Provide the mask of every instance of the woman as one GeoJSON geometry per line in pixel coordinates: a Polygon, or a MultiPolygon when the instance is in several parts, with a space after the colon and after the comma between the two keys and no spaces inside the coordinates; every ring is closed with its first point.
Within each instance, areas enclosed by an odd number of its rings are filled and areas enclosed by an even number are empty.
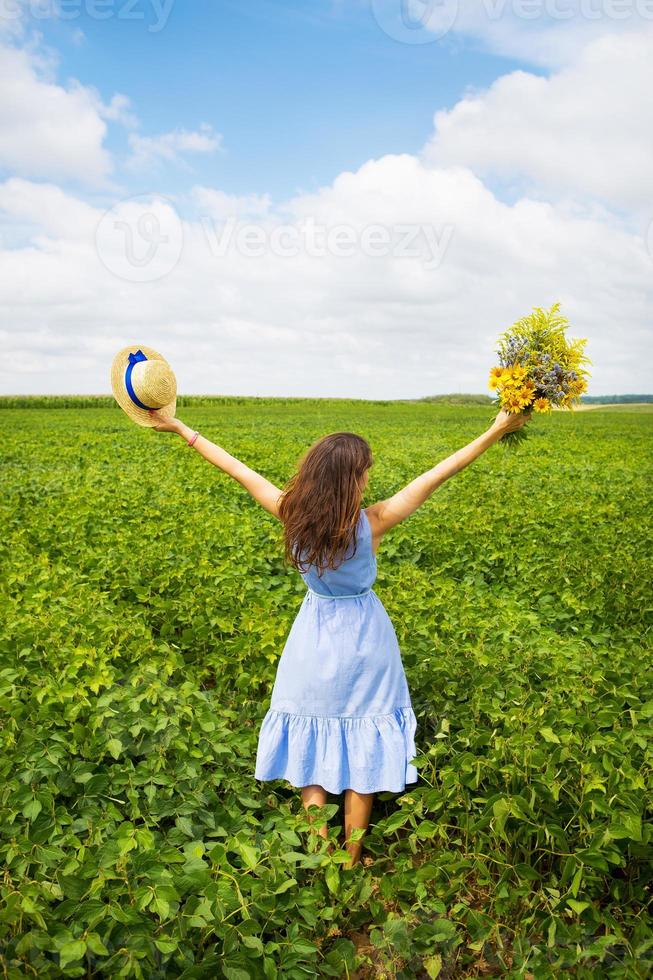
{"type": "MultiPolygon", "coordinates": [[[[375,792],[398,792],[419,778],[414,764],[416,722],[394,628],[380,599],[371,588],[376,576],[376,554],[380,541],[389,530],[415,512],[441,484],[471,463],[506,433],[517,430],[531,418],[530,413],[514,415],[501,411],[490,428],[476,439],[406,485],[394,495],[361,510],[361,503],[373,461],[370,447],[362,437],[346,432],[330,433],[310,447],[284,491],[176,418],[172,420],[150,413],[160,421],[155,430],[178,433],[205,458],[238,481],[267,510],[284,524],[285,558],[299,571],[308,588],[280,656],[270,705],[260,729],[255,778],[262,780],[284,779],[301,790],[304,808],[327,803],[327,794],[345,792],[345,843],[350,855],[349,868],[360,861],[362,842],[349,839],[354,828],[367,831],[375,792]]],[[[329,833],[325,822],[318,831],[325,839],[329,833]]]]}

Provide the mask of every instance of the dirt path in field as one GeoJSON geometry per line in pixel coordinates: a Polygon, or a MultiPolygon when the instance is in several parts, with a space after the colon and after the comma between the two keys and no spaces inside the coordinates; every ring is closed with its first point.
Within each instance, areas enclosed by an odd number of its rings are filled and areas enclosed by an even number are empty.
{"type": "Polygon", "coordinates": [[[634,409],[648,411],[653,411],[653,403],[649,402],[642,402],[640,403],[610,403],[588,404],[582,404],[574,406],[574,411],[581,411],[602,409],[603,410],[625,410],[634,409]]]}

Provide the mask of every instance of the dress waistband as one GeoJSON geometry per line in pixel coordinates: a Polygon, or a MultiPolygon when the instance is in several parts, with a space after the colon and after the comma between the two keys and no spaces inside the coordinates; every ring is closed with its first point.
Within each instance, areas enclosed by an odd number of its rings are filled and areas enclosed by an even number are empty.
{"type": "Polygon", "coordinates": [[[372,590],[372,587],[360,593],[341,595],[332,595],[319,593],[307,586],[307,591],[320,598],[332,599],[355,598],[369,594],[372,590]]]}

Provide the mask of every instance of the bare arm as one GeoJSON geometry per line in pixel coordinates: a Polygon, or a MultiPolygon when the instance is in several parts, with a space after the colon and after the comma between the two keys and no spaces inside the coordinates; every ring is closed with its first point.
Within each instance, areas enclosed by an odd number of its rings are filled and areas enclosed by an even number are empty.
{"type": "Polygon", "coordinates": [[[501,411],[492,426],[477,438],[413,480],[391,497],[376,503],[366,509],[372,529],[374,538],[378,541],[388,530],[411,515],[431,496],[433,492],[447,480],[473,462],[506,433],[522,426],[529,420],[530,415],[509,415],[501,411]]]}
{"type": "MultiPolygon", "coordinates": [[[[219,446],[200,434],[193,444],[193,449],[214,465],[225,472],[243,486],[259,504],[279,520],[278,503],[283,492],[264,477],[219,446]]],[[[166,419],[154,412],[153,416],[161,419],[161,424],[154,427],[158,431],[167,431],[176,433],[188,441],[195,431],[177,419],[166,419]]]]}

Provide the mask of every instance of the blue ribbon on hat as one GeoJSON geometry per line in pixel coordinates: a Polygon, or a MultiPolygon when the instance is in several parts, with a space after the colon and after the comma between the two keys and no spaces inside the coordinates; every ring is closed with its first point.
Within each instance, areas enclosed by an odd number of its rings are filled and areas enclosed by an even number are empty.
{"type": "Polygon", "coordinates": [[[149,360],[140,348],[136,353],[129,353],[129,361],[125,375],[125,385],[130,398],[138,407],[148,411],[157,409],[147,406],[139,400],[133,388],[131,380],[131,376],[133,368],[139,362],[149,360]]]}

